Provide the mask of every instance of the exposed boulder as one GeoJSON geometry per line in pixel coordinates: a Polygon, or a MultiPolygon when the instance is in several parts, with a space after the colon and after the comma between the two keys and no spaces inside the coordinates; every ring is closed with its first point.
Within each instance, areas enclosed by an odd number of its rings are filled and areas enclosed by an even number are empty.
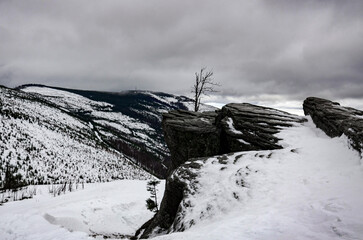
{"type": "Polygon", "coordinates": [[[142,239],[150,237],[151,235],[158,234],[167,233],[173,230],[173,226],[175,226],[175,218],[180,208],[180,204],[184,197],[188,188],[186,181],[194,179],[198,176],[191,169],[200,168],[199,164],[195,162],[192,162],[187,164],[183,164],[172,173],[178,172],[178,174],[172,174],[166,179],[166,183],[164,195],[159,210],[152,219],[147,222],[136,232],[136,236],[139,236],[142,231],[141,238],[142,239]]]}
{"type": "Polygon", "coordinates": [[[305,121],[305,118],[294,115],[271,108],[262,107],[250,104],[237,104],[233,103],[225,106],[220,111],[198,113],[181,110],[172,111],[163,115],[163,128],[165,139],[171,153],[172,167],[166,182],[166,186],[164,196],[159,211],[152,220],[146,223],[138,232],[139,233],[144,230],[140,238],[148,238],[151,234],[166,233],[174,230],[173,227],[178,226],[176,216],[179,210],[180,204],[187,190],[185,179],[191,179],[195,178],[192,171],[187,170],[200,167],[198,163],[194,161],[185,164],[189,159],[196,158],[207,157],[240,151],[279,149],[283,147],[278,144],[279,139],[274,135],[280,131],[283,127],[290,127],[299,122],[305,121]],[[172,174],[177,171],[179,174],[172,174]],[[183,180],[177,177],[182,176],[183,180]]]}
{"type": "Polygon", "coordinates": [[[342,107],[339,103],[330,101],[329,100],[313,97],[309,97],[304,101],[303,106],[304,111],[305,115],[310,115],[312,119],[318,128],[322,129],[328,136],[333,137],[338,137],[344,134],[350,139],[351,146],[362,154],[363,150],[363,111],[348,107],[342,107]]]}
{"type": "Polygon", "coordinates": [[[165,140],[171,153],[172,159],[171,170],[174,170],[188,159],[197,157],[208,156],[212,156],[218,154],[220,151],[220,129],[217,128],[215,121],[218,114],[215,112],[207,112],[201,113],[182,110],[175,110],[163,115],[162,125],[164,133],[165,140]]]}
{"type": "Polygon", "coordinates": [[[239,151],[260,150],[266,150],[279,149],[283,148],[278,144],[279,139],[273,135],[277,133],[284,127],[291,127],[295,123],[305,121],[304,118],[271,108],[263,107],[245,103],[240,104],[232,103],[223,107],[218,117],[217,122],[220,126],[221,132],[221,150],[220,154],[222,154],[239,151]]]}
{"type": "Polygon", "coordinates": [[[283,148],[277,143],[279,139],[273,135],[277,133],[284,127],[291,127],[294,123],[305,121],[304,118],[271,108],[263,107],[245,103],[240,104],[233,103],[225,105],[221,110],[213,112],[191,112],[183,110],[175,110],[163,115],[163,121],[162,123],[165,139],[171,153],[172,159],[172,171],[191,158],[204,157],[240,151],[278,149],[283,148]]]}

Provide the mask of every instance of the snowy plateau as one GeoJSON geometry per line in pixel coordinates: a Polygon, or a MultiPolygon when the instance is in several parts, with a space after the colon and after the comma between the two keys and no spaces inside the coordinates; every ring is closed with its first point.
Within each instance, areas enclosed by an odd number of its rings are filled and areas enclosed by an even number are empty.
{"type": "MultiPolygon", "coordinates": [[[[129,141],[151,143],[158,137],[151,137],[155,128],[130,116],[114,110],[115,105],[106,101],[99,101],[64,90],[34,86],[18,91],[1,87],[1,166],[8,161],[17,166],[20,174],[38,183],[57,183],[54,179],[71,178],[87,180],[83,187],[54,197],[49,192],[52,185],[32,185],[36,194],[32,199],[8,202],[0,206],[0,240],[36,240],[61,239],[71,240],[94,239],[129,239],[140,226],[154,216],[146,210],[145,201],[149,196],[146,190],[146,181],[154,176],[143,170],[135,160],[111,146],[106,136],[113,133],[105,132],[105,125],[123,131],[129,141]],[[86,110],[76,114],[80,108],[86,110]]],[[[177,214],[177,220],[169,234],[153,234],[151,239],[164,240],[210,239],[267,240],[275,239],[284,240],[308,240],[363,239],[363,179],[362,154],[351,148],[347,136],[330,138],[314,124],[308,115],[306,122],[294,123],[292,127],[284,127],[276,134],[283,149],[239,152],[194,160],[199,167],[189,169],[196,178],[183,178],[183,172],[177,167],[170,177],[183,180],[187,187],[177,214]]],[[[156,103],[170,103],[170,97],[161,95],[156,103]]],[[[158,199],[162,198],[166,181],[162,181],[159,187],[158,199]]],[[[228,121],[229,126],[233,127],[233,121],[228,121]]]]}

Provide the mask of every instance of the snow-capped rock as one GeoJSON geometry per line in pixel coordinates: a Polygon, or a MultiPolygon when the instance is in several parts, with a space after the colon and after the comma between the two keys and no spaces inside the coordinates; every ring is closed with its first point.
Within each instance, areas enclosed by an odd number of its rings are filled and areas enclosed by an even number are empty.
{"type": "Polygon", "coordinates": [[[185,190],[189,185],[185,182],[195,177],[191,170],[199,166],[198,162],[194,160],[192,164],[183,165],[192,158],[207,157],[241,151],[282,149],[284,147],[278,142],[280,138],[276,136],[282,129],[300,124],[307,119],[281,111],[270,108],[262,107],[250,104],[232,104],[225,105],[220,111],[212,112],[197,113],[180,110],[174,111],[164,114],[163,127],[165,138],[171,153],[172,161],[172,166],[171,170],[180,171],[183,176],[183,181],[173,175],[168,177],[163,200],[159,211],[146,227],[141,237],[148,237],[155,232],[169,231],[176,218],[185,190]]]}
{"type": "MultiPolygon", "coordinates": [[[[314,125],[309,116],[307,121],[282,130],[275,136],[281,139],[278,143],[284,148],[282,149],[238,152],[210,157],[190,159],[175,170],[167,180],[165,194],[182,199],[175,211],[175,219],[166,214],[171,224],[158,225],[142,236],[158,240],[201,239],[259,239],[263,240],[274,239],[325,240],[336,239],[361,239],[363,235],[363,199],[362,190],[363,173],[359,152],[349,149],[347,137],[341,137],[332,139],[314,125]],[[180,189],[175,192],[176,186],[180,189]]],[[[162,214],[157,214],[154,218],[161,220],[162,214]]]]}

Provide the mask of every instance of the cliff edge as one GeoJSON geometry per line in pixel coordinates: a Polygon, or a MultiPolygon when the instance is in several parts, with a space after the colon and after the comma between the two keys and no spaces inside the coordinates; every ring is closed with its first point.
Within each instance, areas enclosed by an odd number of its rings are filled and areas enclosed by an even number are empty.
{"type": "MultiPolygon", "coordinates": [[[[171,231],[179,231],[183,230],[178,221],[177,215],[180,210],[180,204],[185,195],[188,188],[185,180],[195,179],[198,176],[191,170],[200,168],[201,163],[194,161],[186,163],[188,160],[243,151],[283,149],[283,147],[278,143],[280,139],[275,135],[283,129],[304,122],[305,118],[274,109],[245,103],[241,104],[232,103],[225,106],[220,110],[213,112],[208,112],[198,113],[181,110],[172,111],[163,115],[163,129],[166,142],[171,152],[172,166],[167,179],[164,196],[158,213],[149,221],[142,226],[138,231],[136,235],[141,235],[141,238],[147,238],[156,234],[167,233],[171,231]]],[[[223,162],[223,156],[218,159],[223,162]]]]}

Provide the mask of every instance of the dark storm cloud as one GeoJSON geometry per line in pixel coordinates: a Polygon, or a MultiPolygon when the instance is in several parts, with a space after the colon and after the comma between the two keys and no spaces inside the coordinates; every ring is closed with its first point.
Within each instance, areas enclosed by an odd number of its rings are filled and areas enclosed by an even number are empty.
{"type": "Polygon", "coordinates": [[[214,69],[216,81],[222,84],[220,95],[225,96],[250,96],[275,95],[294,100],[313,95],[335,99],[344,98],[363,98],[363,1],[314,0],[218,1],[140,1],[136,0],[122,1],[113,0],[103,1],[11,1],[1,0],[0,6],[0,84],[11,86],[32,82],[58,86],[104,90],[147,89],[178,93],[188,93],[192,84],[194,72],[204,65],[214,69]]]}

